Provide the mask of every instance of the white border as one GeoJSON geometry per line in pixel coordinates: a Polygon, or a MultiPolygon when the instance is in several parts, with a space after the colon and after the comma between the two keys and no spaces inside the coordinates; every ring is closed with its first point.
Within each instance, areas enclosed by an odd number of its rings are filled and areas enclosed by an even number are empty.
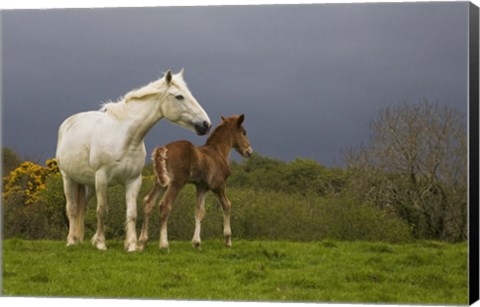
{"type": "MultiPolygon", "coordinates": [[[[82,8],[103,8],[126,7],[149,7],[174,6],[235,5],[252,5],[295,4],[330,3],[366,3],[389,2],[426,2],[428,1],[408,0],[390,0],[386,1],[372,0],[332,0],[328,1],[300,0],[293,1],[277,0],[263,0],[259,1],[247,0],[242,1],[234,0],[200,0],[196,1],[186,0],[164,0],[160,1],[146,0],[82,0],[44,0],[40,1],[24,0],[3,0],[0,4],[0,10],[35,9],[82,8]]],[[[62,298],[33,298],[11,297],[0,297],[0,305],[5,307],[24,305],[29,306],[68,307],[84,307],[87,303],[89,307],[106,306],[125,307],[129,306],[133,303],[137,306],[146,307],[194,306],[203,307],[217,306],[225,307],[248,306],[256,307],[273,306],[291,307],[296,306],[332,306],[336,307],[357,306],[372,306],[376,307],[389,306],[408,306],[406,305],[359,304],[293,303],[233,302],[211,301],[173,301],[151,300],[82,299],[62,298]]],[[[452,2],[452,0],[435,0],[427,2],[452,2]]],[[[480,7],[480,0],[471,0],[472,3],[480,7]]],[[[471,306],[480,307],[480,301],[471,306]]],[[[459,2],[468,2],[466,1],[453,0],[459,2]]]]}
{"type": "MultiPolygon", "coordinates": [[[[389,0],[385,1],[375,0],[332,0],[328,1],[302,0],[239,0],[200,0],[196,1],[188,0],[163,0],[159,1],[149,0],[114,0],[86,0],[82,1],[76,0],[44,0],[40,1],[24,0],[5,0],[0,3],[0,9],[40,9],[63,8],[103,8],[126,7],[148,7],[171,6],[183,6],[224,5],[255,5],[264,4],[268,5],[279,4],[300,4],[323,3],[366,3],[389,2],[452,2],[452,0],[437,0],[429,1],[407,0],[389,0]]],[[[479,6],[480,0],[472,0],[471,2],[479,6]]],[[[461,0],[453,0],[457,2],[468,2],[461,0]]]]}

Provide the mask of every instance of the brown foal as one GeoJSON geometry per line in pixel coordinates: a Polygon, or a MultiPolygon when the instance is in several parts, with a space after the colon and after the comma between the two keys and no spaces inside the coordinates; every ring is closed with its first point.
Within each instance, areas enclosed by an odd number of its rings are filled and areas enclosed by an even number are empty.
{"type": "Polygon", "coordinates": [[[173,202],[185,184],[192,183],[196,186],[197,194],[195,220],[196,224],[192,243],[196,248],[200,247],[201,241],[200,236],[202,220],[205,214],[205,201],[206,193],[210,190],[216,195],[223,209],[224,221],[224,236],[226,246],[231,247],[231,237],[230,218],[231,204],[225,193],[226,181],[231,172],[228,159],[232,148],[244,157],[251,157],[252,150],[243,124],[245,118],[243,114],[226,118],[222,117],[222,123],[211,133],[204,146],[196,147],[189,141],[178,141],[170,143],[163,147],[158,147],[153,151],[152,156],[156,178],[156,183],[152,190],[144,199],[144,220],[139,241],[139,249],[143,250],[148,239],[148,223],[152,209],[160,195],[166,188],[166,192],[160,203],[160,248],[168,249],[167,223],[173,202]]]}

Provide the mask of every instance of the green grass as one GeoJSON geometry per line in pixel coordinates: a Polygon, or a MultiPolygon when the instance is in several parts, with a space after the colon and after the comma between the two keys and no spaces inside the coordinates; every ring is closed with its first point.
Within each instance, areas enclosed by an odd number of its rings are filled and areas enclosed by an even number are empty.
{"type": "Polygon", "coordinates": [[[11,239],[3,241],[3,295],[14,296],[92,297],[113,298],[139,298],[252,301],[345,302],[428,304],[468,304],[467,269],[467,243],[453,244],[425,241],[410,244],[394,245],[383,243],[326,241],[307,243],[298,243],[274,241],[235,241],[232,249],[226,249],[221,241],[204,241],[202,251],[197,251],[187,242],[170,241],[170,253],[160,251],[156,242],[151,242],[143,253],[127,253],[123,251],[123,241],[109,241],[107,252],[96,251],[89,243],[67,248],[61,241],[29,241],[17,239],[11,239]]]}

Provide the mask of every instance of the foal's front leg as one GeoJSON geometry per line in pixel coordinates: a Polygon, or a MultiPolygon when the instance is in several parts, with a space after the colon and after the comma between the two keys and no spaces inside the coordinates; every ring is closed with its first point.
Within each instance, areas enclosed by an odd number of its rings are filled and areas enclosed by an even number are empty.
{"type": "Polygon", "coordinates": [[[205,201],[207,190],[208,189],[198,186],[197,187],[197,200],[196,204],[195,223],[195,230],[194,235],[192,241],[193,246],[198,249],[200,248],[201,242],[200,234],[201,232],[201,223],[205,215],[205,201]]]}
{"type": "Polygon", "coordinates": [[[230,225],[231,203],[227,197],[225,191],[225,186],[222,186],[222,187],[214,191],[221,205],[223,210],[224,220],[224,234],[225,244],[227,247],[231,247],[232,243],[231,239],[232,233],[230,225]]]}

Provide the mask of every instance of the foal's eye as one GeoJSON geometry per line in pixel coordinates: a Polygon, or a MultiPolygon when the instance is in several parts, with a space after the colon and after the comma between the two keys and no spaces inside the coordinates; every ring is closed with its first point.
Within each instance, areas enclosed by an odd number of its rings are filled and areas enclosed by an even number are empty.
{"type": "Polygon", "coordinates": [[[178,95],[174,97],[179,100],[183,100],[184,98],[184,96],[182,95],[178,95]]]}
{"type": "Polygon", "coordinates": [[[247,135],[246,131],[244,131],[243,134],[245,137],[247,135]]]}

